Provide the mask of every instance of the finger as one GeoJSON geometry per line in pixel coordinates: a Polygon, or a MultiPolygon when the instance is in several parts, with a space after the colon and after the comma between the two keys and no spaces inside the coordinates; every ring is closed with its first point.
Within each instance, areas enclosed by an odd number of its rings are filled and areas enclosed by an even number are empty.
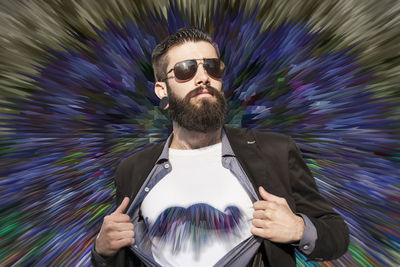
{"type": "Polygon", "coordinates": [[[269,215],[268,211],[262,210],[257,210],[253,212],[253,219],[268,219],[270,218],[269,215]]]}
{"type": "Polygon", "coordinates": [[[267,203],[269,202],[265,201],[257,201],[253,203],[253,206],[254,210],[265,210],[267,207],[267,203]]]}
{"type": "Polygon", "coordinates": [[[277,208],[278,204],[276,202],[266,201],[258,201],[253,204],[254,210],[269,210],[267,209],[273,210],[277,208]]]}
{"type": "Polygon", "coordinates": [[[253,219],[252,223],[253,225],[254,226],[258,228],[267,229],[268,229],[268,222],[267,220],[257,219],[253,219]]]}
{"type": "Polygon", "coordinates": [[[267,201],[271,201],[280,203],[281,202],[281,198],[272,194],[267,192],[261,185],[259,188],[259,192],[262,198],[267,201]]]}
{"type": "Polygon", "coordinates": [[[112,214],[111,214],[107,217],[109,221],[116,222],[120,223],[119,222],[123,223],[124,222],[126,223],[131,222],[131,219],[129,215],[125,214],[118,213],[114,213],[112,214]]]}
{"type": "Polygon", "coordinates": [[[263,230],[265,229],[253,227],[251,230],[251,233],[254,235],[268,239],[269,238],[268,233],[270,232],[263,230]]]}
{"type": "Polygon", "coordinates": [[[113,228],[114,231],[122,232],[125,231],[133,231],[134,229],[133,224],[131,223],[114,223],[112,228],[113,228]]]}
{"type": "Polygon", "coordinates": [[[124,213],[129,203],[129,197],[125,197],[118,208],[113,212],[116,213],[122,213],[120,214],[124,213]]]}
{"type": "Polygon", "coordinates": [[[134,237],[134,231],[130,230],[126,230],[128,231],[115,232],[112,236],[113,236],[113,239],[118,240],[129,238],[133,239],[134,237]]]}
{"type": "Polygon", "coordinates": [[[133,231],[134,228],[132,224],[130,223],[120,223],[110,222],[106,224],[105,223],[104,229],[106,232],[111,233],[116,232],[129,231],[133,231]]]}
{"type": "Polygon", "coordinates": [[[123,238],[125,239],[115,240],[110,242],[110,248],[113,250],[117,251],[123,247],[125,247],[134,244],[134,239],[132,238],[123,238]]]}
{"type": "Polygon", "coordinates": [[[120,231],[133,231],[134,229],[134,227],[132,223],[118,223],[119,232],[120,231]]]}

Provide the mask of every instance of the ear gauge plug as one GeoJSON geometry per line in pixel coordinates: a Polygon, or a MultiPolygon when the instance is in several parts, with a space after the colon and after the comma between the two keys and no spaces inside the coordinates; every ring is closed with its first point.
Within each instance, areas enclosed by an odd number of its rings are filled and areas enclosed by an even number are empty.
{"type": "Polygon", "coordinates": [[[164,110],[165,110],[168,104],[168,96],[167,98],[166,96],[162,98],[159,103],[159,107],[164,110]]]}

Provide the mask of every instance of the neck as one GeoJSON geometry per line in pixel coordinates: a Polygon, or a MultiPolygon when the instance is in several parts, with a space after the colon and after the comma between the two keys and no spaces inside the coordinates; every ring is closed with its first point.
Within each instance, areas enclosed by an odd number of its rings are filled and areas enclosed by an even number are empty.
{"type": "Polygon", "coordinates": [[[190,131],[180,126],[175,122],[173,122],[173,137],[171,143],[170,148],[187,150],[191,149],[195,149],[216,144],[222,141],[222,136],[221,132],[222,128],[217,129],[219,130],[211,131],[206,133],[193,131],[190,131]]]}

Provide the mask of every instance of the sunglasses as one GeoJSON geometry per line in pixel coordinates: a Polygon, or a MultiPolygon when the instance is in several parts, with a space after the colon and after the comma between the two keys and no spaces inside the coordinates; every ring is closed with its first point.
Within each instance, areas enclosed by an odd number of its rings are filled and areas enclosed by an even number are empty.
{"type": "MultiPolygon", "coordinates": [[[[175,64],[174,67],[167,72],[167,75],[173,71],[176,79],[183,81],[187,81],[193,78],[197,72],[198,66],[202,64],[207,73],[212,77],[218,79],[224,76],[225,70],[225,65],[221,59],[215,58],[206,58],[204,59],[194,59],[182,61],[175,64]],[[203,63],[197,63],[198,60],[203,60],[203,63]]],[[[168,77],[164,80],[171,78],[175,78],[173,77],[168,77]]]]}

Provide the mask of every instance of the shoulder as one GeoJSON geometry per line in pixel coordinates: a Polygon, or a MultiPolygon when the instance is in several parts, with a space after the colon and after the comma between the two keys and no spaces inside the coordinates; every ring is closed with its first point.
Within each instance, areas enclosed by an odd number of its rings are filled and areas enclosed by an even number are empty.
{"type": "Polygon", "coordinates": [[[154,165],[154,163],[160,155],[163,148],[166,142],[161,142],[159,143],[155,143],[149,144],[144,147],[141,147],[137,149],[130,155],[122,159],[118,165],[117,172],[131,172],[134,167],[136,168],[139,166],[148,165],[146,164],[154,165]]]}
{"type": "Polygon", "coordinates": [[[230,139],[237,140],[248,141],[252,141],[251,138],[259,144],[280,145],[286,145],[291,142],[293,142],[292,138],[288,135],[274,132],[265,130],[259,130],[243,128],[232,128],[228,126],[225,126],[225,130],[227,134],[230,139]]]}
{"type": "MultiPolygon", "coordinates": [[[[114,178],[115,185],[116,189],[117,197],[128,196],[132,198],[146,178],[148,174],[154,166],[155,163],[161,153],[164,146],[165,142],[160,143],[156,143],[150,144],[144,147],[139,148],[126,158],[122,159],[117,168],[114,178]]],[[[117,198],[117,203],[121,203],[122,199],[121,197],[119,200],[117,198]]]]}

